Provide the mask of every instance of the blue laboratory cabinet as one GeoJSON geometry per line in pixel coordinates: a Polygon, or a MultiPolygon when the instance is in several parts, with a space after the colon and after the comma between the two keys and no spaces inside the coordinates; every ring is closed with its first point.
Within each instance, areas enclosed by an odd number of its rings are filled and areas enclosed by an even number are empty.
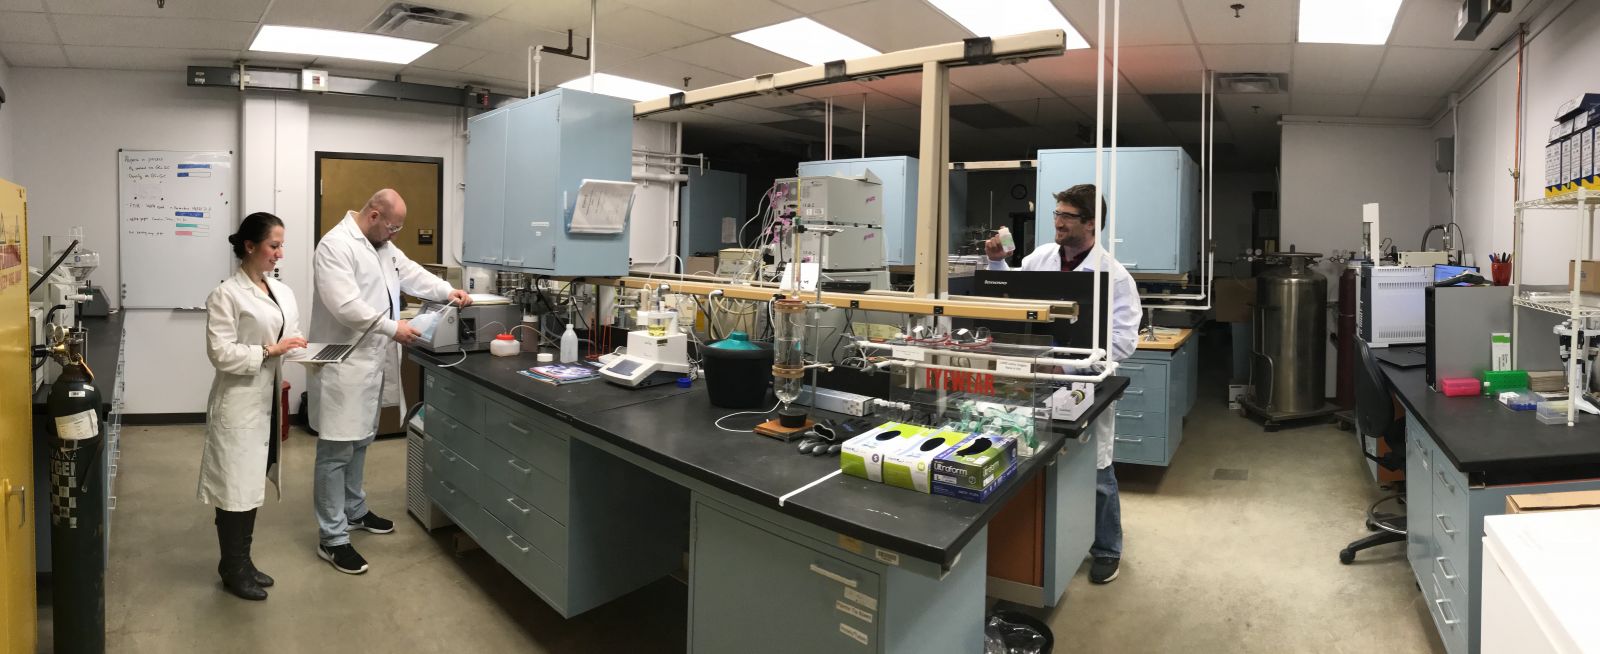
{"type": "Polygon", "coordinates": [[[854,177],[869,172],[881,180],[883,187],[883,204],[885,255],[885,263],[889,265],[910,265],[916,262],[916,220],[918,187],[918,159],[910,157],[894,156],[806,162],[800,164],[798,170],[800,176],[840,175],[854,177]]]}
{"type": "MultiPolygon", "coordinates": [[[[1197,222],[1199,177],[1196,164],[1180,147],[1122,148],[1118,150],[1118,198],[1107,197],[1112,225],[1116,231],[1115,257],[1132,273],[1187,273],[1195,266],[1198,256],[1197,222]]],[[[1053,194],[1078,184],[1095,183],[1095,158],[1093,149],[1039,150],[1036,207],[1036,243],[1048,243],[1054,239],[1053,211],[1055,206],[1053,194]]],[[[1109,154],[1102,176],[1109,189],[1109,154]]]]}
{"type": "Polygon", "coordinates": [[[1114,457],[1115,462],[1168,467],[1182,441],[1184,420],[1195,404],[1198,384],[1197,336],[1192,336],[1174,350],[1140,349],[1120,364],[1116,374],[1130,378],[1129,386],[1115,408],[1114,457]]]}
{"type": "Polygon", "coordinates": [[[569,229],[579,188],[584,179],[630,181],[633,107],[627,100],[566,89],[558,89],[470,118],[467,155],[463,258],[466,263],[559,276],[622,276],[629,270],[629,232],[606,234],[572,233],[569,229]]]}
{"type": "Polygon", "coordinates": [[[724,219],[731,218],[736,221],[735,229],[743,225],[751,211],[745,208],[746,174],[708,169],[703,171],[691,168],[687,173],[688,180],[680,195],[680,240],[679,251],[684,257],[704,253],[714,253],[724,248],[738,247],[736,231],[734,242],[722,241],[724,219]]]}

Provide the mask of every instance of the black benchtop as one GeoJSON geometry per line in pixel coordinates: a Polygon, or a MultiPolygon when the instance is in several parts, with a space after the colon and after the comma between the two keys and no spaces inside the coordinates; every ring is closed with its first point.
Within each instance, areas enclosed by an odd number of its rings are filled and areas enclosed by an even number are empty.
{"type": "Polygon", "coordinates": [[[1383,365],[1384,371],[1404,404],[1417,419],[1456,468],[1477,482],[1492,484],[1544,481],[1600,476],[1600,425],[1593,416],[1582,416],[1575,427],[1539,423],[1532,411],[1512,411],[1494,399],[1480,396],[1448,397],[1429,388],[1422,368],[1399,369],[1383,365]]]}
{"type": "MultiPolygon", "coordinates": [[[[1073,439],[1110,406],[1128,385],[1127,378],[1112,377],[1097,388],[1095,405],[1076,423],[1057,423],[1038,454],[1022,461],[1012,480],[982,504],[919,493],[839,474],[778,504],[780,498],[839,469],[837,457],[814,457],[797,454],[795,445],[749,433],[721,431],[712,423],[732,411],[710,405],[701,381],[688,390],[669,385],[631,391],[602,381],[554,386],[523,377],[517,371],[537,364],[531,354],[498,358],[479,353],[450,369],[528,407],[556,416],[614,446],[719,489],[845,535],[949,568],[958,554],[1024,484],[1065,447],[1094,447],[1093,442],[1082,444],[1073,439]]],[[[420,363],[434,365],[455,361],[460,355],[436,355],[412,349],[409,355],[420,363]]],[[[729,428],[748,429],[757,417],[739,416],[723,422],[729,428]]]]}
{"type": "MultiPolygon", "coordinates": [[[[116,366],[123,332],[123,312],[115,311],[104,318],[84,318],[80,320],[87,333],[85,353],[86,361],[98,384],[104,404],[102,410],[109,413],[114,379],[117,374],[116,366]]],[[[46,404],[51,386],[44,383],[33,395],[33,413],[40,416],[47,412],[46,404]]]]}

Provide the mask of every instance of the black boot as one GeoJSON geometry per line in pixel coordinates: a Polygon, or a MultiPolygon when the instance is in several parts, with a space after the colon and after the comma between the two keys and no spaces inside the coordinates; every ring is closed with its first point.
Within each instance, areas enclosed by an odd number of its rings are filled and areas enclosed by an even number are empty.
{"type": "Polygon", "coordinates": [[[243,552],[246,562],[255,582],[263,588],[273,586],[275,582],[273,578],[257,569],[254,564],[251,555],[251,548],[253,540],[253,532],[257,515],[257,509],[252,509],[242,515],[246,516],[241,520],[244,524],[242,536],[243,540],[243,552]]]}
{"type": "Polygon", "coordinates": [[[267,599],[267,593],[255,580],[249,566],[245,516],[245,512],[232,512],[216,509],[215,523],[217,528],[221,556],[218,568],[218,573],[226,590],[240,598],[257,601],[267,599]]]}

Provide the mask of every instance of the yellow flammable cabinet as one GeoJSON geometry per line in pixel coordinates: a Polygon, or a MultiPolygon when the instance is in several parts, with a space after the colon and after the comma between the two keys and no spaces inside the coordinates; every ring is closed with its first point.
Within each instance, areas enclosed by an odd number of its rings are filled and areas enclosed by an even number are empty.
{"type": "Polygon", "coordinates": [[[31,654],[36,648],[35,516],[30,515],[33,489],[32,446],[32,376],[30,368],[27,296],[26,192],[23,188],[0,178],[0,503],[0,593],[0,653],[31,654]]]}

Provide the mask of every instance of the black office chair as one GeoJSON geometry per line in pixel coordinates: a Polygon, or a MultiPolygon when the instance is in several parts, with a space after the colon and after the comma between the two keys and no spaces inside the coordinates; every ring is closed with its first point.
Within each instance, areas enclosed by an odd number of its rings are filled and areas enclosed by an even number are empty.
{"type": "MultiPolygon", "coordinates": [[[[1405,468],[1405,424],[1404,413],[1396,408],[1393,391],[1371,350],[1364,342],[1356,341],[1358,364],[1354,381],[1356,428],[1362,438],[1380,439],[1388,445],[1388,452],[1382,455],[1363,454],[1384,469],[1399,471],[1405,468]]],[[[1391,501],[1404,502],[1404,481],[1395,486],[1397,493],[1382,498],[1370,506],[1366,513],[1366,527],[1374,533],[1351,543],[1338,554],[1342,564],[1353,563],[1356,552],[1387,543],[1406,542],[1406,515],[1378,511],[1379,506],[1391,501]]],[[[1424,484],[1429,480],[1418,480],[1424,484]]]]}

